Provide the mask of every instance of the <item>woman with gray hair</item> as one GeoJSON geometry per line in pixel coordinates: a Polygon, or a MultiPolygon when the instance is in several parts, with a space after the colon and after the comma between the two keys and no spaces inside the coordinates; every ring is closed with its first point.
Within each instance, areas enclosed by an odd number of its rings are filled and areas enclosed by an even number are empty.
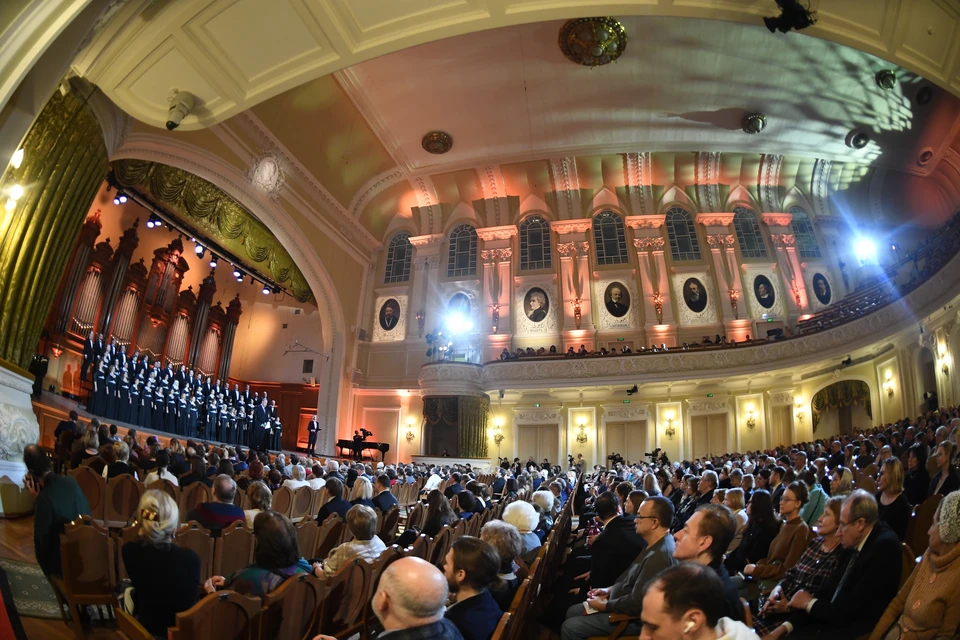
{"type": "Polygon", "coordinates": [[[176,614],[187,610],[197,602],[200,576],[200,560],[196,552],[176,546],[173,542],[175,532],[179,523],[179,511],[177,505],[166,492],[155,490],[148,490],[141,497],[138,510],[138,521],[141,527],[138,540],[125,544],[122,548],[123,562],[134,588],[135,616],[146,629],[157,638],[167,638],[167,628],[174,625],[176,614]]]}
{"type": "Polygon", "coordinates": [[[522,547],[520,556],[529,566],[535,558],[541,545],[540,539],[534,532],[540,522],[540,518],[533,506],[529,503],[522,501],[517,501],[507,505],[502,516],[503,521],[516,527],[521,537],[522,547]]]}
{"type": "Polygon", "coordinates": [[[490,588],[491,595],[503,611],[509,611],[512,601],[520,583],[519,579],[515,572],[515,561],[521,554],[523,544],[517,527],[504,521],[493,520],[483,525],[480,534],[480,539],[489,543],[496,549],[500,559],[500,568],[497,576],[497,580],[490,588]]]}

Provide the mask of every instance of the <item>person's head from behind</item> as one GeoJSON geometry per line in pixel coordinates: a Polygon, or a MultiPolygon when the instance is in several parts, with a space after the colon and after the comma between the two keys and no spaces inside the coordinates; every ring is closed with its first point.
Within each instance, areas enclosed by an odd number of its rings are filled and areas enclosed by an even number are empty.
{"type": "Polygon", "coordinates": [[[265,511],[270,509],[272,505],[272,492],[264,482],[258,480],[250,483],[247,489],[247,495],[251,509],[265,511]]]}
{"type": "Polygon", "coordinates": [[[324,488],[331,500],[342,497],[344,484],[338,478],[328,478],[324,484],[324,488]]]}
{"type": "Polygon", "coordinates": [[[736,529],[736,521],[729,509],[722,505],[707,504],[700,507],[687,521],[681,531],[677,533],[674,557],[681,561],[689,560],[709,565],[720,561],[735,535],[736,529]]]}
{"type": "Polygon", "coordinates": [[[604,522],[618,515],[620,503],[618,497],[614,492],[607,491],[600,494],[595,501],[594,506],[597,517],[604,522]]]}
{"type": "Polygon", "coordinates": [[[177,504],[166,492],[157,490],[147,490],[141,497],[138,508],[140,528],[140,537],[147,543],[155,546],[172,543],[175,532],[179,524],[179,512],[177,504]]]}
{"type": "Polygon", "coordinates": [[[404,557],[390,564],[384,571],[378,583],[377,589],[371,601],[372,610],[386,631],[390,631],[421,626],[438,621],[443,617],[449,592],[447,581],[441,571],[429,562],[415,557],[404,557]]]}
{"type": "Polygon", "coordinates": [[[229,475],[221,474],[216,477],[213,484],[213,492],[216,501],[220,503],[227,503],[232,504],[235,498],[237,487],[235,482],[229,475]]]}
{"type": "Polygon", "coordinates": [[[284,515],[271,511],[261,511],[254,520],[254,533],[256,541],[255,561],[260,567],[273,571],[289,567],[301,559],[295,527],[284,515]]]}
{"type": "Polygon", "coordinates": [[[530,503],[523,501],[516,501],[509,504],[504,510],[502,517],[504,521],[515,526],[521,534],[529,533],[535,530],[539,523],[539,517],[534,507],[530,503]]]}
{"type": "Polygon", "coordinates": [[[347,511],[346,518],[346,523],[349,530],[357,540],[364,541],[372,540],[376,534],[377,522],[377,513],[371,508],[364,505],[355,505],[347,511]]]}
{"type": "Polygon", "coordinates": [[[942,557],[948,556],[960,542],[960,491],[953,491],[943,498],[936,511],[930,528],[928,532],[930,550],[942,557]]]}
{"type": "Polygon", "coordinates": [[[24,451],[24,463],[29,473],[35,480],[39,481],[52,471],[52,463],[50,459],[38,444],[30,444],[24,451]]]}
{"type": "Polygon", "coordinates": [[[867,537],[879,519],[878,505],[874,496],[863,490],[855,490],[843,502],[841,509],[840,523],[840,532],[841,544],[848,549],[856,548],[863,539],[867,537]]]}
{"type": "Polygon", "coordinates": [[[474,513],[478,507],[474,494],[470,491],[465,489],[457,494],[458,504],[460,511],[464,513],[474,513]]]}
{"type": "Polygon", "coordinates": [[[518,529],[513,525],[501,520],[492,520],[481,527],[480,539],[492,545],[496,550],[500,559],[500,573],[512,573],[512,562],[522,553],[522,541],[518,529]]]}
{"type": "Polygon", "coordinates": [[[551,491],[541,490],[533,492],[532,501],[537,504],[547,513],[551,513],[554,507],[556,499],[554,495],[551,491]]]}
{"type": "Polygon", "coordinates": [[[360,476],[355,481],[351,495],[351,500],[371,500],[373,493],[372,486],[369,480],[365,477],[360,476]]]}
{"type": "Polygon", "coordinates": [[[376,480],[376,485],[375,489],[377,493],[390,489],[391,485],[390,477],[386,474],[380,474],[376,480]]]}
{"type": "Polygon", "coordinates": [[[462,536],[454,540],[444,562],[444,574],[447,580],[450,591],[456,593],[464,588],[474,591],[482,591],[495,581],[500,567],[500,558],[495,548],[489,543],[473,536],[462,536]]]}
{"type": "Polygon", "coordinates": [[[723,583],[715,571],[705,566],[690,562],[685,562],[662,571],[647,587],[643,599],[640,640],[678,640],[682,638],[716,638],[715,627],[726,612],[723,583]]]}

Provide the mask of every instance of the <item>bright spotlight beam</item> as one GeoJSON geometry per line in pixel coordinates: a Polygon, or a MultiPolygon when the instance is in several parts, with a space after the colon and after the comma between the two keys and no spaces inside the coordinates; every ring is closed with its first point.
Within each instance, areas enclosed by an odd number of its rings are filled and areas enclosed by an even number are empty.
{"type": "Polygon", "coordinates": [[[445,324],[449,332],[454,335],[461,335],[469,333],[472,329],[472,323],[470,319],[461,312],[452,312],[447,315],[445,324]]]}
{"type": "Polygon", "coordinates": [[[859,236],[854,241],[853,247],[855,255],[861,264],[872,263],[876,262],[877,249],[875,244],[871,239],[864,236],[859,236]]]}

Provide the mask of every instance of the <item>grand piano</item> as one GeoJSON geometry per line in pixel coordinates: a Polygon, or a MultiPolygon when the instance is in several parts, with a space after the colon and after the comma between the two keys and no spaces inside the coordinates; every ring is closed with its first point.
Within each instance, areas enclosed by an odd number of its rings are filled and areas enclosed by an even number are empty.
{"type": "Polygon", "coordinates": [[[344,457],[344,450],[350,450],[350,456],[358,459],[362,459],[364,451],[371,450],[375,450],[381,452],[381,461],[383,461],[390,447],[389,443],[381,443],[369,441],[364,441],[340,439],[336,444],[340,450],[340,456],[344,457]]]}

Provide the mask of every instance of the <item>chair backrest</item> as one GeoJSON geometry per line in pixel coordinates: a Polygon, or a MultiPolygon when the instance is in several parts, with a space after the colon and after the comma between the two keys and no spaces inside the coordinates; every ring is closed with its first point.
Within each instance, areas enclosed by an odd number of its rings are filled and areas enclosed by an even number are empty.
{"type": "Polygon", "coordinates": [[[315,551],[315,558],[325,559],[329,555],[330,551],[338,545],[343,532],[345,523],[338,514],[332,514],[321,525],[318,533],[315,551]]]}
{"type": "Polygon", "coordinates": [[[467,522],[466,529],[466,535],[478,537],[482,522],[484,521],[483,514],[479,514],[475,513],[467,522]]]}
{"type": "Polygon", "coordinates": [[[61,542],[60,547],[64,584],[69,593],[75,596],[94,596],[111,594],[117,583],[115,567],[115,541],[109,537],[108,530],[88,516],[83,516],[66,525],[64,532],[60,537],[61,542]]]}
{"type": "Polygon", "coordinates": [[[872,495],[876,493],[877,489],[877,485],[876,480],[872,477],[865,474],[861,479],[858,488],[868,492],[872,495]]]}
{"type": "Polygon", "coordinates": [[[323,602],[320,628],[327,634],[336,637],[345,637],[344,631],[352,628],[361,621],[368,602],[371,583],[372,565],[358,558],[343,565],[334,575],[329,577],[326,597],[323,602]]]}
{"type": "Polygon", "coordinates": [[[290,516],[293,504],[293,491],[288,487],[282,487],[274,492],[272,499],[272,510],[289,518],[290,516]]]}
{"type": "Polygon", "coordinates": [[[912,550],[906,543],[901,543],[901,550],[902,551],[901,558],[902,564],[900,580],[900,588],[908,581],[910,575],[915,569],[918,563],[917,561],[917,557],[912,550]]]}
{"type": "Polygon", "coordinates": [[[432,545],[429,562],[442,570],[443,563],[453,539],[453,530],[449,525],[445,525],[438,534],[432,541],[432,545]]]}
{"type": "Polygon", "coordinates": [[[105,516],[106,494],[106,483],[102,475],[95,473],[90,467],[82,466],[68,472],[78,483],[87,500],[91,510],[91,516],[94,520],[103,521],[105,516]]]}
{"type": "Polygon", "coordinates": [[[406,527],[416,527],[418,530],[422,528],[424,519],[426,515],[426,507],[420,502],[416,502],[410,509],[408,513],[406,527]]]}
{"type": "Polygon", "coordinates": [[[107,500],[105,514],[105,520],[111,527],[125,526],[136,514],[140,499],[144,490],[143,484],[137,481],[130,475],[124,474],[111,479],[107,486],[107,500]]]}
{"type": "Polygon", "coordinates": [[[271,640],[311,640],[318,631],[321,608],[326,589],[326,581],[318,578],[312,574],[297,574],[287,579],[277,588],[264,597],[260,615],[259,638],[271,640]]]}
{"type": "Polygon", "coordinates": [[[141,527],[139,523],[135,522],[134,523],[121,529],[114,534],[116,545],[116,555],[117,575],[119,580],[125,580],[129,578],[124,563],[122,553],[122,547],[127,543],[137,541],[141,527]]]}
{"type": "Polygon", "coordinates": [[[214,538],[215,549],[213,559],[212,575],[229,576],[238,570],[252,564],[256,546],[253,531],[245,526],[245,521],[237,521],[223,528],[218,538],[214,538]]]}
{"type": "Polygon", "coordinates": [[[186,522],[186,517],[188,512],[204,502],[210,502],[212,498],[212,492],[203,482],[195,482],[181,489],[179,504],[180,518],[181,522],[186,522]]]}
{"type": "Polygon", "coordinates": [[[307,516],[311,518],[316,518],[321,504],[321,497],[325,492],[321,489],[314,489],[311,493],[311,502],[307,516]]]}
{"type": "Polygon", "coordinates": [[[457,521],[453,527],[453,531],[452,536],[454,540],[465,535],[467,535],[468,521],[461,518],[461,519],[457,521]]]}
{"type": "Polygon", "coordinates": [[[936,494],[927,498],[924,502],[917,506],[909,522],[904,542],[906,542],[912,551],[918,555],[922,555],[928,549],[929,543],[928,532],[939,504],[942,499],[942,495],[936,494]]]}
{"type": "Polygon", "coordinates": [[[399,523],[400,512],[398,505],[393,505],[387,509],[385,513],[380,516],[378,523],[378,537],[387,544],[389,544],[395,539],[399,523]]]}
{"type": "Polygon", "coordinates": [[[114,606],[113,610],[117,625],[117,634],[123,640],[154,640],[154,636],[147,631],[135,618],[118,606],[114,606]]]}
{"type": "Polygon", "coordinates": [[[314,498],[312,489],[308,486],[299,487],[293,494],[292,507],[290,518],[295,520],[303,518],[307,516],[314,498]]]}
{"type": "Polygon", "coordinates": [[[456,512],[459,508],[459,494],[454,494],[449,501],[451,508],[456,512]]]}
{"type": "Polygon", "coordinates": [[[207,595],[188,611],[176,614],[176,624],[168,630],[168,640],[198,640],[212,638],[220,640],[255,640],[258,636],[259,617],[261,606],[261,599],[246,597],[232,591],[222,591],[207,595]]]}
{"type": "Polygon", "coordinates": [[[307,517],[301,520],[295,527],[301,556],[309,559],[317,557],[315,554],[320,527],[314,518],[307,517]]]}
{"type": "Polygon", "coordinates": [[[213,575],[214,553],[214,539],[211,535],[210,531],[204,528],[196,521],[191,521],[177,528],[175,542],[177,546],[195,551],[200,559],[200,583],[202,584],[213,575]]]}
{"type": "Polygon", "coordinates": [[[146,487],[147,490],[157,490],[165,492],[173,499],[175,503],[179,501],[179,487],[168,480],[160,480],[155,481],[146,487]]]}
{"type": "Polygon", "coordinates": [[[493,634],[490,640],[502,640],[506,635],[508,631],[511,614],[508,612],[503,613],[493,634]]]}
{"type": "Polygon", "coordinates": [[[753,626],[753,622],[752,613],[748,602],[745,598],[740,598],[743,608],[744,612],[744,616],[743,621],[746,626],[752,628],[753,626]]]}
{"type": "Polygon", "coordinates": [[[371,573],[371,593],[376,590],[380,577],[385,569],[394,562],[404,557],[403,551],[396,545],[392,545],[384,550],[372,564],[371,573]]]}
{"type": "Polygon", "coordinates": [[[405,556],[412,557],[416,557],[427,560],[431,550],[431,540],[424,534],[420,534],[413,543],[404,552],[405,556]]]}

